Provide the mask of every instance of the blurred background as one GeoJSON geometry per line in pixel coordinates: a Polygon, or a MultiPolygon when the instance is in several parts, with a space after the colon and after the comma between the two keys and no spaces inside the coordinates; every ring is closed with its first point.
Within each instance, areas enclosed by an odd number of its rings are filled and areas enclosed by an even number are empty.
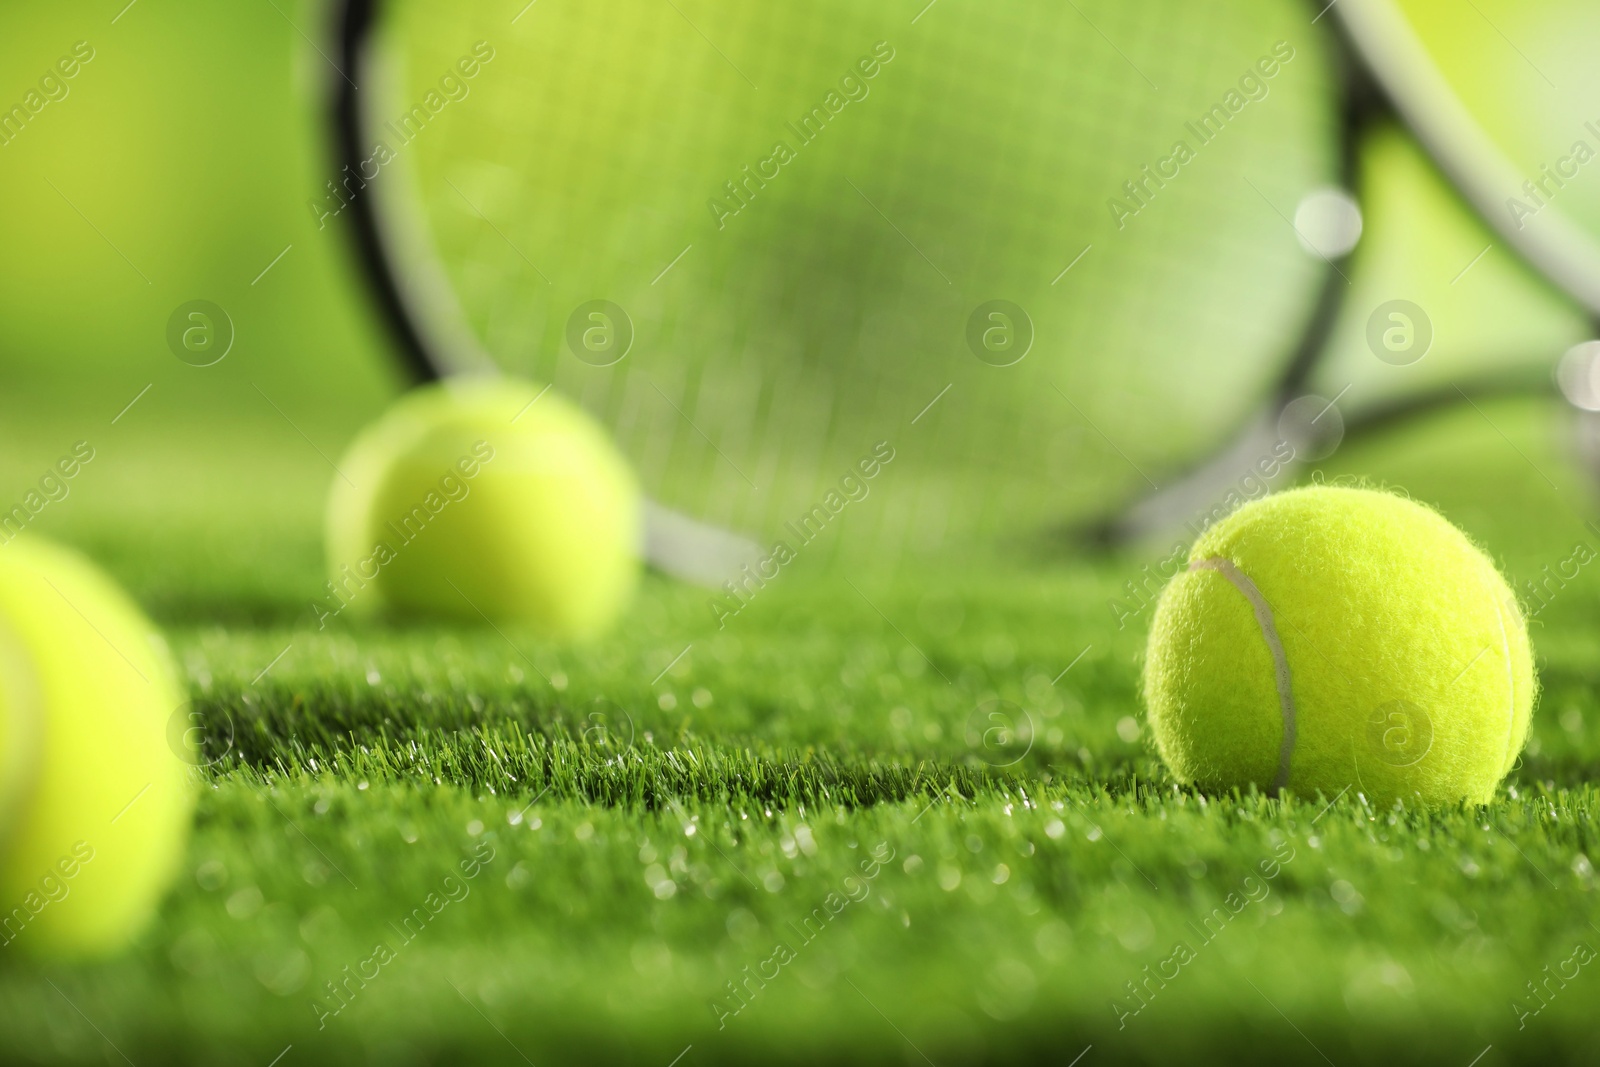
{"type": "MultiPolygon", "coordinates": [[[[1327,469],[1405,485],[1535,572],[1569,538],[1591,479],[1577,463],[1575,415],[1556,400],[1550,377],[1558,354],[1593,335],[1586,315],[1525,267],[1458,198],[1411,139],[1379,128],[1339,162],[1341,60],[1306,30],[1298,4],[1258,3],[1193,27],[1205,58],[1175,64],[1165,36],[1110,8],[1093,14],[1131,53],[1094,52],[1094,68],[1059,86],[1045,45],[993,59],[970,80],[1025,128],[1069,130],[988,174],[1025,174],[1029,201],[1012,206],[962,159],[1006,154],[1027,138],[940,147],[941,138],[980,131],[894,98],[891,72],[927,99],[962,55],[959,11],[927,60],[900,54],[837,143],[805,148],[809,165],[733,243],[672,260],[678,241],[702,240],[704,165],[619,165],[682,136],[648,116],[629,128],[642,147],[585,141],[589,111],[521,106],[552,95],[608,111],[619,73],[602,62],[565,66],[542,51],[575,30],[479,3],[445,15],[402,4],[387,22],[385,79],[372,107],[418,99],[485,32],[499,42],[499,64],[396,165],[393,186],[411,185],[464,317],[501,365],[557,384],[610,425],[653,494],[693,514],[770,540],[882,439],[901,446],[895,476],[873,487],[879,502],[826,548],[892,570],[901,556],[999,548],[1050,559],[1080,551],[1071,531],[1118,513],[1227,446],[1271,395],[1314,311],[1327,266],[1290,220],[1306,193],[1343,183],[1361,193],[1366,233],[1338,274],[1347,290],[1317,373],[1300,386],[1349,413],[1491,380],[1523,391],[1488,414],[1447,406],[1354,457],[1322,439],[1301,452],[1327,469]],[[1152,152],[1281,34],[1302,41],[1258,111],[1208,170],[1197,165],[1128,227],[1105,202],[1152,152]],[[563,342],[569,304],[619,291],[632,273],[635,352],[615,367],[578,361],[563,342]],[[1435,341],[1427,359],[1399,369],[1372,357],[1368,316],[1397,293],[1429,310],[1435,341]],[[972,357],[967,320],[996,296],[1021,301],[1031,358],[972,357]],[[1004,220],[999,229],[957,226],[927,257],[892,234],[967,213],[1004,220]],[[1104,119],[1049,95],[1097,78],[1125,111],[1104,119]],[[1496,514],[1515,524],[1544,493],[1550,540],[1495,537],[1496,514]],[[682,214],[606,212],[662,185],[683,198],[682,214]],[[1474,466],[1510,464],[1503,481],[1433,470],[1475,454],[1474,466]],[[781,228],[832,211],[831,238],[781,228]],[[870,138],[905,121],[915,124],[891,152],[870,138]],[[546,248],[559,283],[545,281],[525,249],[546,248]],[[1167,92],[1150,94],[1140,64],[1171,75],[1167,92]],[[943,176],[924,194],[904,181],[929,169],[943,176]],[[612,183],[595,193],[584,166],[612,183]]],[[[0,153],[4,248],[0,481],[14,497],[81,439],[97,458],[33,525],[92,550],[158,612],[232,619],[291,616],[315,592],[322,493],[342,447],[405,383],[352,258],[341,218],[322,218],[336,176],[327,106],[337,67],[336,12],[320,2],[226,8],[142,0],[134,4],[9,10],[2,43],[16,101],[81,40],[94,56],[0,153]],[[174,357],[168,327],[195,300],[221,307],[232,344],[221,362],[199,368],[174,357]]],[[[1544,88],[1495,34],[1515,10],[1462,27],[1445,4],[1407,5],[1479,112],[1524,141],[1507,151],[1531,160],[1581,125],[1583,92],[1563,94],[1560,112],[1506,106],[1544,88]]],[[[795,74],[757,114],[711,108],[684,153],[745,149],[736,132],[806,110],[813,85],[795,74]]],[[[669,9],[657,25],[702,95],[742,78],[709,48],[687,55],[695,24],[669,9]]],[[[804,70],[846,71],[883,27],[854,14],[848,32],[811,44],[804,70]]],[[[1583,18],[1556,5],[1526,18],[1525,38],[1583,18]]],[[[1571,86],[1593,78],[1557,39],[1555,76],[1571,86]]],[[[1077,17],[1032,32],[1083,49],[1077,17]]],[[[1564,197],[1585,221],[1596,198],[1578,191],[1564,197]]],[[[1169,530],[1155,530],[1137,551],[1169,548],[1169,530]]]]}
{"type": "Polygon", "coordinates": [[[311,41],[328,33],[326,8],[302,4],[217,5],[142,1],[133,5],[14,6],[0,16],[8,101],[17,100],[81,40],[94,50],[61,99],[49,103],[0,152],[0,185],[4,199],[0,350],[0,477],[9,507],[80,439],[94,448],[94,459],[70,485],[70,496],[39,513],[36,528],[85,547],[129,583],[157,614],[195,612],[227,619],[303,611],[321,568],[321,513],[332,462],[358,428],[382,409],[398,388],[340,233],[318,227],[306,203],[330,174],[320,100],[328,70],[311,41]],[[198,368],[176,359],[167,341],[169,321],[181,304],[209,300],[225,310],[235,334],[230,352],[214,366],[198,368]]]}
{"type": "MultiPolygon", "coordinates": [[[[1188,803],[1172,791],[1141,730],[1137,680],[1152,570],[1194,533],[1168,521],[1108,544],[1098,528],[1239,442],[1293,438],[1304,462],[1278,480],[1358,478],[1434,504],[1488,549],[1529,607],[1547,697],[1507,810],[1534,823],[1545,789],[1592,804],[1595,574],[1574,552],[1596,547],[1592,421],[1557,392],[1557,361],[1595,335],[1590,316],[1511,252],[1398,125],[1379,123],[1349,146],[1339,92],[1348,64],[1292,0],[1194,4],[814,5],[836,33],[727,15],[720,5],[397,4],[377,111],[397,117],[481,38],[496,42],[494,65],[385,178],[408,184],[463,317],[495,362],[557,386],[606,423],[657,499],[770,542],[884,439],[896,460],[760,610],[719,631],[700,591],[653,578],[615,639],[577,652],[475,630],[370,627],[309,635],[323,582],[322,511],[340,452],[407,384],[340,223],[318,219],[336,175],[326,108],[340,71],[331,6],[315,0],[102,0],[0,11],[0,109],[22,101],[79,43],[78,72],[0,148],[0,505],[21,501],[82,441],[94,456],[28,527],[81,548],[111,571],[172,635],[199,709],[228,728],[185,877],[157,928],[128,960],[54,980],[150,1047],[210,1024],[217,1051],[246,1038],[264,1062],[312,1029],[307,997],[438,880],[426,843],[502,833],[504,891],[425,950],[338,1040],[392,1063],[407,1040],[506,1055],[479,1002],[529,1049],[570,1052],[601,1036],[666,1061],[712,1028],[704,1007],[799,894],[851,870],[861,841],[904,840],[902,910],[821,952],[795,1008],[721,1047],[730,1059],[838,1033],[836,1051],[905,1053],[874,1006],[840,1010],[834,974],[860,961],[885,1009],[975,1060],[1010,1043],[1054,1053],[1063,1018],[1110,1033],[1104,1005],[1164,932],[1234,886],[1305,812],[1188,803]],[[899,49],[839,131],[720,232],[705,196],[882,40],[899,49]],[[1123,227],[1107,203],[1282,38],[1298,46],[1270,92],[1123,227]],[[1334,430],[1281,426],[1270,404],[1330,285],[1342,292],[1317,372],[1294,383],[1334,430]],[[620,363],[582,360],[566,340],[571,310],[601,297],[626,304],[638,336],[620,363]],[[1348,258],[1305,239],[1299,207],[1332,186],[1358,194],[1365,228],[1348,258]],[[1417,362],[1385,362],[1368,339],[1373,314],[1397,298],[1426,309],[1433,345],[1417,362]],[[747,800],[755,832],[732,854],[758,876],[785,863],[791,895],[739,878],[683,826],[721,826],[747,800]],[[1025,753],[991,760],[971,716],[993,698],[1040,715],[1025,753]],[[572,741],[595,700],[626,706],[641,740],[625,761],[572,741]],[[1025,312],[1028,351],[974,348],[970,325],[996,299],[1025,312]],[[638,119],[624,140],[525,101],[551,95],[638,119]],[[198,309],[226,352],[215,363],[177,353],[198,309]],[[640,68],[602,30],[632,11],[640,68]],[[327,856],[391,896],[374,904],[322,865],[327,856]],[[582,50],[559,54],[582,10],[600,22],[582,50]],[[821,853],[796,851],[808,804],[821,853]],[[418,791],[417,741],[441,754],[418,791]],[[436,975],[480,978],[456,1001],[436,975]]],[[[1249,973],[1320,1040],[1392,1023],[1392,1042],[1351,1040],[1375,1058],[1406,1048],[1422,1013],[1445,1048],[1551,959],[1594,882],[1586,830],[1519,837],[1541,868],[1479,832],[1358,813],[1284,884],[1294,913],[1211,974],[1176,1019],[1249,1043],[1280,1018],[1237,998],[1249,973]],[[1521,895],[1566,872],[1576,889],[1538,909],[1521,895]],[[1330,880],[1391,909],[1329,897],[1330,880]]],[[[1562,159],[1600,113],[1589,6],[1406,1],[1442,67],[1530,176],[1562,159]]],[[[17,1013],[60,1011],[30,1035],[84,1060],[105,1050],[29,973],[8,973],[17,1013]]],[[[1600,161],[1558,198],[1592,231],[1600,220],[1600,161]]],[[[1187,503],[1190,516],[1222,502],[1259,452],[1187,503]]],[[[1574,391],[1600,409],[1600,380],[1579,362],[1574,391]]],[[[1149,1060],[1170,1052],[1155,1026],[1138,1038],[1149,1060]]],[[[1559,1009],[1578,1034],[1586,1003],[1572,993],[1559,1009]]],[[[1297,1030],[1262,1048],[1306,1053],[1297,1030]]]]}

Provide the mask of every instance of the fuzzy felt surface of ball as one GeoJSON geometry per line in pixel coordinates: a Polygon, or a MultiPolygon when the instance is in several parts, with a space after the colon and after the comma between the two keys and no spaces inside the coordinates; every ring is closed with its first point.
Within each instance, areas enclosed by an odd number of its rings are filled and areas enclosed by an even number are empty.
{"type": "Polygon", "coordinates": [[[554,392],[523,381],[488,379],[430,385],[411,392],[359,436],[338,466],[327,513],[330,584],[324,607],[328,614],[389,612],[404,616],[522,624],[557,640],[595,638],[617,620],[636,587],[642,534],[642,501],[633,472],[600,425],[579,407],[554,392]]]}
{"type": "Polygon", "coordinates": [[[1511,590],[1486,554],[1436,511],[1393,493],[1361,488],[1311,486],[1268,496],[1244,506],[1205,532],[1190,551],[1187,567],[1164,588],[1152,620],[1142,683],[1157,748],[1176,779],[1211,791],[1250,787],[1332,798],[1349,787],[1380,803],[1400,798],[1432,807],[1464,801],[1486,803],[1516,760],[1526,739],[1536,694],[1528,629],[1511,590]]]}

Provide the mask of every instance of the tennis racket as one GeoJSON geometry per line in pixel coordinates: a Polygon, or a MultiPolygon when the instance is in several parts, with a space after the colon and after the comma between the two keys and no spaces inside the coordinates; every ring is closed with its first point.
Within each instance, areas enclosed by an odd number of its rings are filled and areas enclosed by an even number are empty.
{"type": "Polygon", "coordinates": [[[1344,177],[1338,54],[1299,0],[1004,2],[809,0],[772,9],[729,0],[635,2],[348,0],[340,15],[340,75],[330,79],[341,166],[315,210],[331,225],[349,222],[404,362],[418,379],[495,371],[550,381],[607,423],[655,499],[716,529],[747,529],[798,548],[824,526],[840,532],[829,551],[868,551],[880,558],[1025,539],[1056,524],[1112,513],[1161,473],[1217,448],[1278,392],[1286,345],[1329,317],[1330,272],[1281,215],[1344,177]]]}
{"type": "MultiPolygon", "coordinates": [[[[1600,98],[1582,47],[1600,42],[1600,18],[1592,8],[1559,0],[1521,5],[1339,0],[1318,15],[1345,56],[1344,120],[1352,183],[1344,201],[1333,200],[1331,221],[1303,211],[1295,219],[1303,237],[1322,229],[1332,283],[1325,312],[1304,334],[1272,398],[1229,446],[1098,528],[1106,539],[1136,541],[1199,528],[1238,500],[1267,488],[1261,457],[1321,460],[1349,436],[1379,430],[1423,412],[1499,394],[1551,393],[1554,381],[1579,410],[1600,411],[1600,347],[1594,344],[1600,297],[1600,164],[1587,176],[1580,161],[1600,149],[1600,98]]],[[[1582,451],[1591,470],[1600,458],[1600,435],[1591,416],[1578,421],[1582,451]]],[[[1292,464],[1271,464],[1280,479],[1292,464]]]]}

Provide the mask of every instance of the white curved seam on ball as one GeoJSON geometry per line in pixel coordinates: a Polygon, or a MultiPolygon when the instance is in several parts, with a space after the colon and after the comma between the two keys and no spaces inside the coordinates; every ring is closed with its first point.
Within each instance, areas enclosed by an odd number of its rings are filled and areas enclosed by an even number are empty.
{"type": "Polygon", "coordinates": [[[1291,683],[1291,674],[1286,654],[1276,627],[1271,607],[1254,583],[1229,560],[1223,557],[1211,557],[1190,562],[1188,570],[1213,570],[1220,574],[1242,594],[1250,604],[1264,640],[1273,659],[1275,679],[1283,725],[1283,736],[1277,773],[1272,788],[1277,791],[1286,787],[1290,772],[1292,755],[1296,744],[1296,716],[1291,683]]]}

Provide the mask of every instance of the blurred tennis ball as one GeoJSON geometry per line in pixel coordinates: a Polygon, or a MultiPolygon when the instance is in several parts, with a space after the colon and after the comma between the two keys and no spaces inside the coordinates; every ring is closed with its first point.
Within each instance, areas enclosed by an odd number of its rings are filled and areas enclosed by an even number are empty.
{"type": "Polygon", "coordinates": [[[17,813],[33,783],[33,771],[38,758],[40,727],[39,698],[34,671],[26,651],[8,625],[0,622],[0,857],[15,825],[17,813]]]}
{"type": "Polygon", "coordinates": [[[1488,801],[1522,749],[1536,693],[1528,631],[1510,589],[1487,557],[1439,513],[1397,495],[1372,490],[1313,486],[1268,497],[1245,506],[1202,536],[1190,553],[1188,568],[1163,591],[1152,625],[1144,681],[1151,722],[1160,752],[1177,779],[1211,789],[1257,787],[1331,796],[1353,787],[1379,803],[1405,796],[1429,805],[1488,801]]]}
{"type": "Polygon", "coordinates": [[[339,467],[329,503],[330,615],[350,607],[368,613],[383,607],[401,614],[527,624],[553,638],[578,640],[596,636],[616,620],[637,584],[643,506],[633,472],[599,425],[578,407],[552,392],[521,381],[477,380],[428,386],[412,392],[358,437],[339,467]]]}
{"type": "Polygon", "coordinates": [[[5,751],[0,797],[13,804],[0,844],[0,942],[36,955],[74,957],[104,954],[125,946],[150,920],[184,853],[194,803],[184,755],[168,742],[167,724],[183,698],[163,642],[143,614],[107,577],[78,555],[36,540],[22,539],[0,548],[0,729],[5,751]]]}

